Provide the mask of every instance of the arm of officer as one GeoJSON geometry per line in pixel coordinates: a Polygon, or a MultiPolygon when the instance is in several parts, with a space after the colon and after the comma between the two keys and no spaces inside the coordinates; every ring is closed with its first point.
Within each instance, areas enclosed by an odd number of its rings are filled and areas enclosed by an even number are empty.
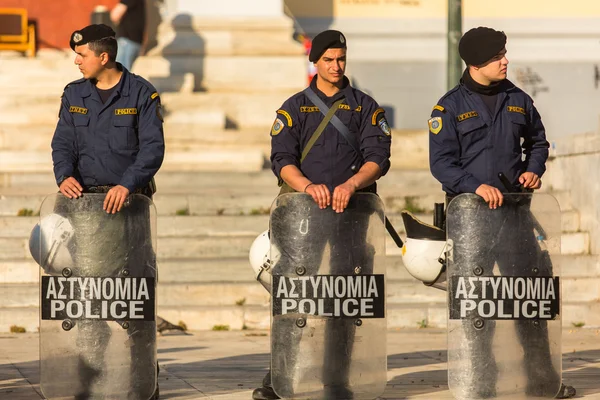
{"type": "Polygon", "coordinates": [[[365,102],[365,108],[361,113],[360,139],[359,143],[362,156],[364,162],[359,171],[347,180],[344,184],[340,185],[334,189],[332,204],[332,208],[337,212],[343,212],[347,206],[351,197],[356,191],[372,185],[377,179],[386,174],[390,167],[391,129],[385,117],[385,112],[372,98],[368,97],[365,102]]]}
{"type": "Polygon", "coordinates": [[[60,191],[67,197],[72,198],[76,198],[80,196],[83,189],[80,183],[73,177],[75,168],[77,161],[75,128],[72,115],[69,110],[70,106],[64,93],[61,99],[61,105],[59,113],[59,120],[51,142],[52,154],[55,178],[60,191]]]}
{"type": "Polygon", "coordinates": [[[460,157],[460,144],[456,124],[455,117],[451,111],[438,104],[434,109],[428,122],[429,126],[429,153],[430,169],[434,177],[446,187],[455,193],[475,193],[481,184],[476,178],[462,168],[459,161],[460,157]]]}
{"type": "Polygon", "coordinates": [[[546,169],[545,165],[549,154],[549,144],[546,139],[545,130],[539,114],[531,99],[530,100],[528,116],[529,122],[527,132],[523,142],[524,153],[526,157],[525,161],[527,165],[526,170],[519,178],[519,182],[527,188],[538,189],[541,185],[540,179],[546,169]]]}
{"type": "Polygon", "coordinates": [[[300,168],[301,152],[301,128],[296,110],[300,107],[291,98],[287,100],[277,112],[276,118],[271,130],[271,157],[272,169],[274,173],[279,179],[287,184],[296,191],[310,194],[311,196],[321,209],[326,208],[331,202],[329,190],[326,185],[320,184],[313,184],[309,179],[305,177],[300,168]]]}
{"type": "Polygon", "coordinates": [[[135,161],[125,172],[121,180],[119,185],[112,188],[107,195],[104,206],[106,211],[114,213],[120,210],[127,196],[136,189],[145,187],[151,180],[157,172],[162,164],[164,157],[165,147],[164,143],[163,122],[161,111],[160,99],[157,93],[148,90],[145,95],[140,96],[145,99],[138,108],[138,132],[139,150],[135,161]]]}

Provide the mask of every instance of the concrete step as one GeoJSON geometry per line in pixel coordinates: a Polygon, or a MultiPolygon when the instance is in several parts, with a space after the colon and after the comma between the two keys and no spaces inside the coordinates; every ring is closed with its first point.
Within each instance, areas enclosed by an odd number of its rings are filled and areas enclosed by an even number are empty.
{"type": "MultiPolygon", "coordinates": [[[[191,238],[212,237],[225,238],[243,236],[254,236],[261,232],[260,227],[268,226],[269,215],[226,216],[159,216],[157,220],[158,227],[157,232],[159,238],[191,238]]],[[[0,216],[0,238],[28,238],[32,227],[38,222],[39,217],[33,216],[0,216]]]]}
{"type": "MultiPolygon", "coordinates": [[[[160,283],[219,282],[254,283],[255,279],[246,254],[238,257],[204,258],[163,258],[159,252],[158,266],[160,283]]],[[[600,278],[600,256],[594,255],[559,255],[553,257],[553,264],[555,273],[559,273],[565,281],[574,282],[600,278]]],[[[28,258],[6,259],[0,260],[0,284],[7,283],[37,283],[39,279],[39,267],[29,256],[28,258]]],[[[420,285],[405,269],[401,256],[395,255],[386,257],[386,275],[387,279],[398,281],[414,281],[415,284],[420,285]]]]}
{"type": "Polygon", "coordinates": [[[168,78],[172,76],[176,76],[176,81],[181,82],[185,73],[192,74],[194,79],[194,91],[235,91],[239,93],[250,93],[256,91],[262,92],[266,88],[287,93],[288,97],[299,91],[304,87],[306,80],[306,59],[304,55],[294,55],[286,56],[274,55],[270,56],[250,55],[231,56],[227,55],[219,56],[198,56],[174,55],[172,56],[147,56],[138,58],[133,68],[133,72],[147,78],[161,93],[173,88],[164,87],[169,79],[156,81],[156,78],[168,78]]]}
{"type": "MultiPolygon", "coordinates": [[[[209,330],[218,325],[228,325],[232,329],[237,330],[245,328],[254,329],[267,329],[270,325],[270,307],[267,301],[264,305],[225,305],[221,306],[213,305],[161,305],[159,297],[158,314],[165,319],[175,323],[183,321],[190,330],[209,330]]],[[[442,302],[416,302],[387,305],[388,328],[399,328],[414,327],[424,320],[432,327],[445,327],[446,315],[446,303],[442,302]]],[[[30,306],[16,306],[0,307],[0,332],[5,332],[9,330],[10,325],[24,326],[29,331],[36,331],[38,324],[38,308],[35,303],[30,306]]],[[[39,302],[37,296],[35,301],[39,302]]]]}
{"type": "Polygon", "coordinates": [[[564,254],[574,255],[579,254],[588,254],[590,250],[590,236],[588,232],[570,232],[564,233],[561,237],[561,253],[564,254]]]}
{"type": "MultiPolygon", "coordinates": [[[[81,78],[81,74],[74,64],[75,54],[70,50],[52,50],[44,49],[38,53],[38,57],[30,59],[21,57],[2,57],[0,64],[0,86],[3,90],[1,96],[5,98],[16,98],[22,95],[39,96],[55,96],[57,106],[64,88],[68,83],[81,78]]],[[[56,106],[55,117],[58,110],[56,106]]]]}
{"type": "Polygon", "coordinates": [[[150,51],[150,55],[231,55],[304,55],[304,48],[292,39],[293,26],[289,18],[229,18],[225,19],[219,18],[202,18],[179,15],[162,23],[158,29],[158,45],[150,51]]]}
{"type": "MultiPolygon", "coordinates": [[[[268,305],[258,306],[234,306],[192,306],[158,307],[158,315],[172,322],[177,323],[182,320],[190,330],[210,330],[217,326],[227,325],[231,330],[250,329],[268,329],[270,325],[270,309],[268,305]]],[[[445,328],[447,323],[447,310],[445,302],[441,303],[419,303],[397,304],[387,305],[387,329],[411,328],[424,326],[434,328],[445,328]]],[[[600,327],[600,302],[576,302],[562,305],[562,327],[567,328],[572,327],[574,323],[584,323],[586,327],[600,327]]],[[[18,325],[26,328],[28,332],[36,332],[39,325],[39,312],[37,307],[15,307],[11,308],[0,308],[0,332],[8,332],[11,325],[18,325]]]]}
{"type": "MultiPolygon", "coordinates": [[[[262,170],[265,163],[264,153],[260,150],[256,149],[233,148],[223,150],[217,148],[209,150],[183,151],[166,153],[161,171],[194,172],[221,170],[222,171],[249,172],[257,172],[262,170]]],[[[0,151],[0,174],[7,173],[41,173],[52,170],[51,152],[31,151],[0,151]]]]}
{"type": "MultiPolygon", "coordinates": [[[[273,173],[268,169],[254,172],[235,172],[222,170],[228,166],[216,165],[210,173],[171,171],[162,168],[155,177],[159,194],[183,194],[188,195],[200,193],[205,194],[227,191],[234,193],[278,193],[277,180],[273,173]]],[[[378,184],[380,197],[384,198],[391,195],[398,196],[420,196],[426,194],[439,194],[439,201],[443,202],[444,196],[439,183],[425,170],[401,170],[391,169],[378,184]]],[[[29,194],[48,194],[56,191],[51,163],[44,172],[0,171],[0,188],[12,188],[8,190],[0,190],[0,194],[20,193],[29,194]]]]}
{"type": "MultiPolygon", "coordinates": [[[[268,228],[269,215],[265,214],[256,215],[234,216],[230,215],[212,216],[159,216],[158,223],[159,252],[163,258],[176,257],[181,250],[183,259],[198,256],[205,257],[227,255],[230,250],[234,256],[247,250],[255,236],[268,228]]],[[[0,220],[0,249],[5,249],[5,254],[0,254],[0,258],[19,258],[27,253],[27,240],[33,227],[38,220],[35,216],[28,217],[2,216],[0,220]]],[[[561,235],[562,254],[570,255],[587,254],[589,250],[589,234],[585,232],[567,233],[561,235]]],[[[389,214],[389,218],[398,233],[403,235],[405,231],[399,214],[389,214]]],[[[401,250],[395,245],[390,237],[386,236],[387,253],[391,255],[400,254],[401,250]]],[[[421,219],[427,221],[428,216],[420,215],[421,219]]]]}
{"type": "MultiPolygon", "coordinates": [[[[270,151],[270,126],[265,127],[237,129],[221,129],[225,124],[225,119],[217,121],[213,129],[207,124],[168,123],[165,127],[165,141],[168,151],[202,150],[224,148],[246,148],[251,147],[260,148],[266,156],[270,151]]],[[[25,125],[13,124],[3,124],[0,128],[0,150],[7,151],[41,151],[49,154],[51,150],[51,141],[55,131],[56,123],[48,124],[29,124],[25,125]]],[[[190,114],[195,112],[189,109],[190,114]]]]}
{"type": "MultiPolygon", "coordinates": [[[[158,193],[153,199],[159,215],[172,215],[183,213],[195,216],[201,215],[205,216],[242,215],[267,214],[279,188],[272,184],[262,193],[256,193],[243,190],[214,188],[207,190],[206,194],[199,193],[182,195],[158,193]]],[[[386,212],[390,215],[399,214],[403,209],[408,209],[417,214],[421,220],[427,223],[432,223],[433,204],[437,201],[441,201],[439,193],[410,196],[404,196],[400,193],[395,194],[389,192],[383,199],[386,212]]],[[[0,216],[16,216],[20,210],[27,209],[37,212],[44,196],[27,194],[0,195],[0,216]]],[[[562,232],[579,232],[580,224],[579,213],[574,210],[563,211],[561,216],[562,232]]],[[[397,218],[397,223],[401,224],[401,220],[397,218]]]]}
{"type": "MultiPolygon", "coordinates": [[[[262,127],[263,139],[270,143],[269,131],[275,117],[275,112],[292,93],[288,90],[281,92],[264,91],[252,93],[220,92],[178,93],[164,93],[161,98],[167,113],[213,108],[221,110],[226,114],[228,126],[242,129],[256,127],[262,127]]],[[[171,120],[175,124],[178,120],[171,120]]]]}
{"type": "MultiPolygon", "coordinates": [[[[269,304],[269,294],[260,284],[254,281],[239,282],[223,281],[208,282],[204,281],[173,282],[163,281],[160,273],[157,299],[159,306],[205,306],[260,305],[269,304]]],[[[388,305],[395,304],[430,303],[444,303],[447,296],[446,292],[426,286],[412,278],[395,280],[387,278],[386,283],[386,300],[388,305]]],[[[583,302],[600,302],[600,276],[580,278],[562,278],[562,300],[564,304],[583,302]]],[[[33,281],[28,283],[0,283],[0,307],[31,307],[39,304],[39,285],[33,281]]],[[[246,276],[251,272],[249,267],[246,276]]]]}
{"type": "MultiPolygon", "coordinates": [[[[40,103],[23,106],[18,104],[6,106],[0,109],[0,117],[3,123],[11,125],[55,125],[58,121],[58,114],[60,106],[60,97],[58,97],[53,104],[40,103]]],[[[225,111],[212,107],[208,108],[190,108],[184,111],[180,111],[171,108],[169,112],[164,114],[165,127],[171,123],[178,124],[194,124],[203,129],[221,129],[225,128],[226,120],[226,115],[225,111]]],[[[269,118],[263,121],[263,125],[268,124],[269,118]]]]}
{"type": "MultiPolygon", "coordinates": [[[[162,258],[159,253],[158,266],[160,283],[218,282],[247,283],[257,283],[246,255],[239,257],[203,258],[192,259],[178,258],[162,258]]],[[[7,283],[37,283],[39,279],[39,266],[29,257],[28,259],[14,259],[0,260],[0,284],[7,283]]],[[[386,275],[388,279],[399,280],[409,280],[413,279],[404,267],[400,256],[387,257],[386,264],[387,271],[386,275]]]]}

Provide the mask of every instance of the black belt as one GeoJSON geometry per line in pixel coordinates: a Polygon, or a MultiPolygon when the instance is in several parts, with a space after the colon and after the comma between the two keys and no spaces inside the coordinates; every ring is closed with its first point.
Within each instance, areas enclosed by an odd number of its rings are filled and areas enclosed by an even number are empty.
{"type": "MultiPolygon", "coordinates": [[[[116,185],[95,185],[91,186],[84,186],[83,191],[85,193],[106,193],[116,185]]],[[[151,198],[152,196],[152,192],[149,186],[142,188],[138,188],[134,190],[131,194],[141,194],[151,198]]]]}

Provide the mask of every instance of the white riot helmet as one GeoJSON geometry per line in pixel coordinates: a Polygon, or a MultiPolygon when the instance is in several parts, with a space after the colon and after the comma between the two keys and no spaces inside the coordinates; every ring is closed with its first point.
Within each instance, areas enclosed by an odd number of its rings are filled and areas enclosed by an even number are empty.
{"type": "Polygon", "coordinates": [[[445,231],[435,226],[426,224],[421,221],[408,211],[402,211],[402,215],[407,235],[407,238],[402,249],[403,263],[410,274],[417,279],[421,280],[425,285],[432,286],[445,290],[447,286],[445,281],[446,263],[445,249],[446,245],[446,235],[445,231]]]}
{"type": "Polygon", "coordinates": [[[271,271],[274,265],[280,259],[280,254],[276,249],[272,252],[271,244],[268,229],[256,237],[250,248],[249,259],[251,266],[254,271],[256,279],[264,286],[267,291],[271,292],[272,282],[272,278],[271,271]]]}
{"type": "Polygon", "coordinates": [[[46,271],[52,270],[59,271],[66,267],[72,266],[72,259],[68,250],[67,246],[73,235],[73,228],[68,219],[57,214],[53,213],[42,218],[40,222],[34,226],[30,235],[29,242],[29,246],[30,252],[35,261],[46,271]]]}

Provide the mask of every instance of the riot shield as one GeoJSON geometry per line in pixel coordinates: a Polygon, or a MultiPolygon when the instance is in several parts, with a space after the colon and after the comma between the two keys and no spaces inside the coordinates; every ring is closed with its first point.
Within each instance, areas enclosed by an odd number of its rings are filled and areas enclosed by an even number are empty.
{"type": "Polygon", "coordinates": [[[141,195],[129,196],[121,211],[111,215],[102,210],[106,194],[85,194],[77,199],[69,199],[60,194],[49,196],[43,201],[40,212],[39,246],[40,280],[40,366],[41,372],[40,385],[45,398],[108,399],[124,399],[147,400],[152,396],[156,386],[156,338],[155,305],[156,275],[155,236],[156,219],[154,205],[150,199],[141,195]]]}
{"type": "Polygon", "coordinates": [[[343,213],[337,213],[330,207],[321,210],[308,194],[290,193],[278,197],[272,205],[270,222],[271,242],[271,254],[280,254],[272,268],[272,299],[271,341],[272,383],[275,391],[281,398],[296,399],[373,399],[382,393],[385,387],[387,371],[385,301],[385,235],[383,202],[374,194],[356,193],[343,213]]]}
{"type": "Polygon", "coordinates": [[[561,383],[561,334],[559,270],[552,262],[552,257],[560,253],[561,227],[559,205],[552,196],[545,194],[509,194],[504,196],[504,205],[491,210],[482,198],[474,194],[462,194],[451,201],[447,210],[448,258],[448,379],[451,392],[459,399],[508,398],[512,399],[542,397],[552,398],[558,393],[561,383]]]}

